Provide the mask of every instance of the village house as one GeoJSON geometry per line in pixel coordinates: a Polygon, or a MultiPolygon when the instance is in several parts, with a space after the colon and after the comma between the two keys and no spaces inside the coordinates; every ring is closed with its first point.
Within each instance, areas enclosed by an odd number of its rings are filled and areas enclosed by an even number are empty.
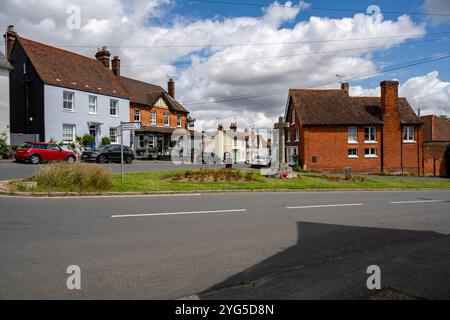
{"type": "Polygon", "coordinates": [[[401,174],[401,173],[422,174],[422,122],[413,110],[406,99],[398,97],[399,82],[395,81],[383,81],[381,85],[381,97],[350,97],[349,92],[349,84],[342,84],[341,90],[322,90],[294,89],[290,90],[285,114],[286,121],[290,123],[290,128],[286,130],[286,147],[287,161],[292,164],[298,162],[301,167],[310,170],[342,172],[345,168],[350,168],[355,172],[401,174]]]}
{"type": "Polygon", "coordinates": [[[450,123],[435,115],[422,116],[421,119],[424,123],[423,146],[423,160],[424,174],[428,175],[445,177],[449,176],[450,172],[447,172],[447,166],[446,151],[450,144],[450,123]]]}
{"type": "Polygon", "coordinates": [[[10,141],[10,110],[9,87],[9,75],[12,65],[8,61],[4,55],[0,51],[0,139],[5,140],[9,145],[10,141]]]}

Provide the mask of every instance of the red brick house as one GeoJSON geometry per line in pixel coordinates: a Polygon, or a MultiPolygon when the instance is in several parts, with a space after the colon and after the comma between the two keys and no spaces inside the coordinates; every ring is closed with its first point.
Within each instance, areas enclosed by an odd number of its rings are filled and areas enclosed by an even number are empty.
{"type": "Polygon", "coordinates": [[[428,175],[445,177],[449,175],[446,166],[446,159],[445,155],[447,148],[450,144],[450,123],[435,115],[422,116],[421,119],[424,123],[423,154],[423,160],[424,174],[428,175]]]}
{"type": "Polygon", "coordinates": [[[422,174],[422,122],[413,110],[406,99],[398,97],[398,91],[399,83],[395,81],[383,81],[381,85],[381,97],[350,97],[349,92],[349,84],[343,84],[341,90],[324,90],[290,89],[285,116],[286,120],[291,124],[286,133],[288,163],[293,164],[297,158],[300,165],[307,170],[330,171],[342,171],[346,168],[352,168],[354,172],[380,173],[387,172],[394,174],[403,173],[422,174]]]}

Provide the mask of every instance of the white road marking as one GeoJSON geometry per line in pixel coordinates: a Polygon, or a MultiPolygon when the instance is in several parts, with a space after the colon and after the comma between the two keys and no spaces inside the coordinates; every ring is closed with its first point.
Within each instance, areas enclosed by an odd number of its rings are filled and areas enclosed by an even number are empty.
{"type": "Polygon", "coordinates": [[[446,202],[443,200],[422,200],[418,201],[405,201],[395,202],[391,202],[391,204],[409,204],[426,203],[437,203],[446,202]]]}
{"type": "Polygon", "coordinates": [[[203,211],[182,212],[166,213],[160,213],[142,214],[120,215],[112,215],[111,218],[124,218],[143,217],[164,216],[186,215],[205,214],[211,214],[230,213],[234,213],[247,212],[247,209],[237,209],[233,210],[225,210],[203,211]]]}
{"type": "Polygon", "coordinates": [[[343,207],[358,206],[362,206],[365,204],[361,203],[358,203],[354,204],[342,204],[324,205],[319,205],[303,206],[291,207],[287,207],[287,209],[305,209],[320,208],[339,207],[343,207]]]}

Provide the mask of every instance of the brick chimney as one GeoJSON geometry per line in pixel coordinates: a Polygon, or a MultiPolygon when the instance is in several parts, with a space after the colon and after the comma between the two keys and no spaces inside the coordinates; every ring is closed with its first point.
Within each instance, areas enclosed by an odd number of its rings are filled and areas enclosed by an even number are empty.
{"type": "Polygon", "coordinates": [[[112,70],[113,72],[117,78],[120,78],[121,70],[121,61],[118,56],[115,56],[112,61],[112,70]]]}
{"type": "Polygon", "coordinates": [[[219,124],[218,127],[218,131],[222,131],[223,132],[224,131],[224,127],[223,124],[219,124]]]}
{"type": "Polygon", "coordinates": [[[173,98],[174,100],[175,98],[175,82],[173,78],[170,78],[168,82],[168,92],[169,96],[173,98]]]}
{"type": "Polygon", "coordinates": [[[382,143],[383,169],[393,173],[401,172],[402,162],[401,164],[402,143],[402,130],[400,120],[398,97],[399,81],[383,81],[381,84],[381,110],[383,114],[383,121],[384,123],[383,128],[382,143]]]}
{"type": "Polygon", "coordinates": [[[111,55],[106,46],[99,49],[95,56],[97,60],[99,60],[106,68],[110,69],[110,57],[111,55]]]}
{"type": "Polygon", "coordinates": [[[235,132],[237,131],[237,123],[235,122],[236,123],[231,123],[230,127],[230,131],[231,130],[235,132]]]}
{"type": "Polygon", "coordinates": [[[15,42],[18,37],[18,34],[15,32],[14,27],[15,26],[11,25],[7,27],[7,31],[4,36],[5,40],[5,51],[7,59],[10,60],[10,57],[13,46],[15,42]]]}
{"type": "Polygon", "coordinates": [[[341,89],[347,92],[348,95],[349,93],[350,86],[349,83],[342,83],[341,85],[341,89]]]}

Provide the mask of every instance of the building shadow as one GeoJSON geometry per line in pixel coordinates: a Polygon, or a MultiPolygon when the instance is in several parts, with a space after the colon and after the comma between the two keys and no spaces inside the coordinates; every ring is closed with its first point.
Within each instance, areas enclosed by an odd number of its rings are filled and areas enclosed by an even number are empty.
{"type": "Polygon", "coordinates": [[[450,237],[433,232],[373,228],[297,222],[298,238],[297,244],[268,258],[260,263],[215,285],[199,295],[200,299],[236,300],[297,299],[363,299],[375,293],[368,290],[366,283],[369,276],[366,269],[372,265],[380,266],[382,274],[382,287],[395,289],[405,295],[421,298],[450,298],[450,237]]]}

